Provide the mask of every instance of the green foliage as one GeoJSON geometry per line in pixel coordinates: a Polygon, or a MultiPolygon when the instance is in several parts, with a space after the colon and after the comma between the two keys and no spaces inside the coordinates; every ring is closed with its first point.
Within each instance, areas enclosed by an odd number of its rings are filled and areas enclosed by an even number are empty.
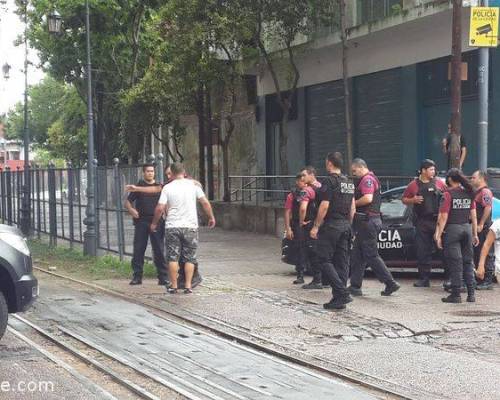
{"type": "MultiPolygon", "coordinates": [[[[110,255],[106,255],[101,257],[92,257],[83,255],[81,251],[67,247],[63,245],[57,246],[50,246],[42,241],[38,240],[29,240],[29,246],[35,263],[44,264],[56,267],[63,270],[63,272],[83,274],[94,279],[101,279],[124,278],[130,277],[132,271],[130,262],[126,261],[120,261],[118,257],[110,255]]],[[[144,266],[144,276],[148,278],[153,278],[157,276],[156,267],[147,261],[144,266]]]]}

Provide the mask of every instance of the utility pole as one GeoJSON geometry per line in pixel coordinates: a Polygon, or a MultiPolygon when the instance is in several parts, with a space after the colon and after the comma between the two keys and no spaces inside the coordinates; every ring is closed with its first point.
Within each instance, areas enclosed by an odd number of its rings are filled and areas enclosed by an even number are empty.
{"type": "Polygon", "coordinates": [[[348,170],[352,162],[353,156],[352,124],[352,119],[351,96],[349,80],[348,59],[347,29],[346,4],[346,0],[338,0],[340,12],[340,21],[342,48],[342,61],[344,93],[345,118],[346,136],[346,164],[348,170]]]}
{"type": "MultiPolygon", "coordinates": [[[[480,170],[486,170],[488,165],[488,134],[489,104],[489,47],[483,47],[479,49],[478,85],[479,97],[479,111],[478,134],[478,165],[480,170]]],[[[489,6],[489,0],[482,0],[482,6],[487,7],[489,6]]]]}
{"type": "Polygon", "coordinates": [[[451,80],[451,139],[449,145],[450,168],[460,168],[460,162],[461,150],[460,146],[461,124],[461,86],[462,64],[462,12],[462,0],[453,0],[452,38],[451,80]]]}

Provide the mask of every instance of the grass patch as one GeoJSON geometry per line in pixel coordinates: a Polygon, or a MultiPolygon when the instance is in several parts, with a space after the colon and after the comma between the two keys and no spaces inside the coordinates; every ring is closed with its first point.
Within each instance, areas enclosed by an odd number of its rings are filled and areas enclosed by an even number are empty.
{"type": "MultiPolygon", "coordinates": [[[[32,255],[35,264],[39,264],[43,267],[54,266],[59,270],[68,273],[97,280],[103,279],[124,278],[130,278],[132,274],[131,266],[129,261],[121,261],[117,256],[107,255],[100,257],[92,257],[84,255],[82,251],[62,246],[51,246],[39,240],[30,240],[29,245],[32,255]]],[[[156,267],[147,261],[144,265],[144,277],[149,278],[157,277],[156,267]]]]}

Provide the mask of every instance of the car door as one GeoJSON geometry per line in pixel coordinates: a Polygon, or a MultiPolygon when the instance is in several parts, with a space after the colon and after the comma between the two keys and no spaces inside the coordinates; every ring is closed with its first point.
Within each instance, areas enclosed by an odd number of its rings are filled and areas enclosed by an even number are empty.
{"type": "Polygon", "coordinates": [[[395,266],[405,266],[415,253],[415,231],[411,219],[411,207],[408,207],[402,203],[402,195],[405,188],[399,188],[383,193],[382,198],[381,208],[383,227],[378,238],[378,245],[379,253],[383,259],[388,265],[395,266]]]}

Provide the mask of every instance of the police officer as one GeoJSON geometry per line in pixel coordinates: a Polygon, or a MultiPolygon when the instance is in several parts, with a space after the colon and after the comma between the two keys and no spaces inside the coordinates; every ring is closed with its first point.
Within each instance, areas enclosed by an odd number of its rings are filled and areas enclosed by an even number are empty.
{"type": "Polygon", "coordinates": [[[419,176],[408,185],[403,195],[402,202],[406,205],[413,205],[413,211],[414,223],[416,230],[416,244],[419,276],[419,280],[413,284],[416,287],[430,287],[430,282],[432,255],[435,248],[433,237],[435,231],[439,206],[440,197],[446,189],[446,185],[440,180],[435,178],[436,172],[436,167],[434,161],[429,159],[425,159],[421,163],[419,171],[419,176]]]}
{"type": "Polygon", "coordinates": [[[449,189],[443,195],[439,212],[436,230],[434,238],[438,247],[444,250],[445,261],[450,273],[451,283],[451,294],[441,300],[446,303],[461,303],[462,276],[464,278],[467,288],[467,302],[474,302],[474,284],[473,245],[476,246],[479,242],[477,234],[477,218],[474,198],[475,194],[472,186],[459,169],[453,168],[447,172],[447,182],[449,189]]]}
{"type": "Polygon", "coordinates": [[[365,161],[359,158],[353,160],[352,167],[352,172],[356,179],[355,201],[356,211],[354,218],[354,230],[355,238],[351,258],[351,271],[349,292],[355,296],[362,296],[362,290],[361,289],[365,270],[367,265],[369,265],[379,280],[385,284],[385,288],[381,293],[382,296],[388,296],[400,289],[400,285],[394,280],[392,275],[378,253],[377,241],[382,225],[380,210],[381,202],[381,188],[377,177],[369,170],[365,161]]]}
{"type": "Polygon", "coordinates": [[[167,285],[168,283],[165,258],[163,252],[163,244],[165,232],[164,228],[164,224],[161,224],[156,232],[149,232],[149,226],[153,218],[155,208],[159,199],[161,190],[161,185],[155,181],[155,167],[151,164],[143,165],[143,178],[134,186],[142,188],[150,188],[152,192],[131,192],[125,202],[125,207],[133,218],[134,224],[134,236],[132,265],[133,275],[130,285],[138,285],[142,284],[143,267],[145,252],[149,238],[152,247],[154,263],[157,269],[158,279],[158,285],[167,285]]]}
{"type": "MultiPolygon", "coordinates": [[[[474,261],[476,266],[479,266],[480,255],[490,228],[492,224],[492,212],[493,194],[488,187],[488,180],[486,172],[478,170],[471,176],[471,183],[476,192],[475,198],[477,218],[477,229],[479,240],[479,245],[474,248],[474,261]]],[[[485,272],[484,279],[476,287],[477,290],[487,290],[493,288],[493,282],[492,282],[495,271],[495,257],[493,247],[490,247],[485,260],[485,272]]]]}
{"type": "Polygon", "coordinates": [[[304,284],[304,273],[309,265],[308,251],[306,247],[306,242],[309,237],[309,233],[312,226],[315,214],[315,209],[314,205],[315,193],[313,189],[306,184],[302,173],[296,174],[296,186],[288,195],[285,204],[285,232],[287,239],[294,240],[298,255],[298,261],[296,265],[297,278],[293,282],[293,284],[304,284]]]}
{"type": "MultiPolygon", "coordinates": [[[[307,185],[312,188],[315,192],[315,206],[317,212],[321,201],[319,195],[322,185],[317,179],[317,173],[315,168],[311,166],[306,166],[301,172],[307,185]]],[[[322,276],[321,268],[316,261],[314,254],[310,254],[310,267],[312,271],[313,277],[312,281],[302,286],[303,289],[322,289],[326,282],[326,281],[322,276]]],[[[330,286],[327,283],[326,286],[330,286]]]]}
{"type": "Polygon", "coordinates": [[[320,204],[315,221],[310,233],[311,238],[317,240],[315,244],[318,262],[321,267],[322,273],[328,280],[332,288],[333,297],[330,302],[324,304],[324,309],[344,309],[352,300],[346,287],[348,277],[349,259],[349,249],[351,238],[351,223],[354,213],[354,186],[351,180],[342,174],[343,158],[341,152],[328,153],[325,163],[329,176],[323,183],[322,189],[319,193],[320,199],[320,204]]]}

